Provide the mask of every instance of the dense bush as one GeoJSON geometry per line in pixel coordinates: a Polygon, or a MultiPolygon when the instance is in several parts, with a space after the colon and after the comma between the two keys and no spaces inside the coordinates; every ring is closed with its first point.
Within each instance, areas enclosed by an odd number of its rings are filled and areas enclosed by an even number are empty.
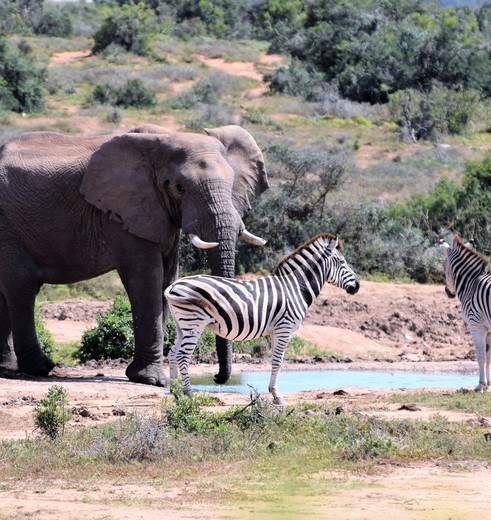
{"type": "MultiPolygon", "coordinates": [[[[340,3],[334,0],[314,0],[302,5],[303,17],[298,12],[294,16],[296,31],[278,29],[277,36],[273,41],[275,51],[281,51],[301,60],[305,68],[310,67],[323,75],[325,83],[336,83],[342,96],[360,102],[385,103],[391,93],[399,90],[414,89],[424,92],[430,92],[436,82],[455,91],[473,89],[490,96],[491,74],[491,58],[487,50],[490,14],[489,5],[473,9],[465,8],[440,8],[430,2],[389,0],[381,3],[374,0],[360,0],[340,3]]],[[[297,77],[298,64],[292,60],[289,73],[282,71],[281,76],[297,77]]],[[[272,88],[278,88],[275,81],[272,88]]]]}
{"type": "Polygon", "coordinates": [[[127,108],[130,107],[142,108],[155,105],[156,101],[155,94],[148,89],[139,78],[128,79],[124,85],[118,86],[108,83],[96,85],[89,100],[89,103],[94,101],[101,104],[105,104],[127,108]]]}
{"type": "Polygon", "coordinates": [[[119,45],[128,51],[141,55],[145,55],[149,53],[150,49],[150,39],[154,31],[153,14],[151,10],[147,9],[143,3],[129,3],[107,18],[93,36],[95,42],[92,51],[96,54],[102,51],[111,44],[115,44],[119,45]]]}
{"type": "Polygon", "coordinates": [[[459,92],[436,85],[430,92],[424,93],[412,89],[400,91],[390,96],[389,107],[392,115],[399,125],[403,136],[414,139],[425,139],[438,140],[439,136],[449,134],[461,134],[476,114],[480,97],[477,92],[469,90],[463,92],[459,92]]]}
{"type": "Polygon", "coordinates": [[[128,359],[133,355],[134,345],[134,337],[131,311],[131,307],[128,299],[124,297],[116,297],[112,307],[105,315],[97,318],[97,326],[86,331],[83,335],[80,348],[77,355],[81,362],[85,362],[92,359],[96,360],[121,358],[128,359]]]}
{"type": "MultiPolygon", "coordinates": [[[[47,77],[47,69],[36,66],[32,59],[20,49],[16,49],[9,44],[6,40],[0,37],[0,106],[4,109],[19,112],[35,112],[41,110],[44,104],[43,99],[43,84],[47,77]]],[[[25,51],[29,52],[29,48],[24,46],[25,51]]]]}

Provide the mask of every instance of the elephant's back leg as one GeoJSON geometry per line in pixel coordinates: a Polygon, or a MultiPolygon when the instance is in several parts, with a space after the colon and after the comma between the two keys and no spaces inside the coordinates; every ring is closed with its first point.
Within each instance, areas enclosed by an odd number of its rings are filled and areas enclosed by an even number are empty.
{"type": "Polygon", "coordinates": [[[4,296],[0,293],[0,366],[12,370],[17,370],[17,363],[13,348],[12,328],[11,326],[7,302],[4,296]]]}
{"type": "MultiPolygon", "coordinates": [[[[54,363],[41,351],[36,334],[34,320],[34,309],[35,299],[40,287],[39,270],[34,260],[21,239],[11,227],[0,211],[0,291],[3,301],[3,307],[8,309],[8,322],[2,319],[3,323],[0,333],[0,342],[12,334],[14,351],[17,358],[18,369],[23,372],[34,375],[46,375],[54,367],[54,363]]],[[[4,346],[12,343],[8,339],[4,346]]]]}

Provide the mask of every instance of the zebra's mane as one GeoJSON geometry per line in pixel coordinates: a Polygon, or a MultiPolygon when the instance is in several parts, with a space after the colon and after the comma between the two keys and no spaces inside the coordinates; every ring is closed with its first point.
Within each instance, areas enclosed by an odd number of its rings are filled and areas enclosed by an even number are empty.
{"type": "Polygon", "coordinates": [[[483,267],[487,267],[489,263],[489,261],[482,255],[476,251],[472,248],[467,247],[458,234],[457,233],[454,237],[454,241],[458,246],[460,250],[464,249],[465,251],[469,251],[472,255],[480,259],[483,265],[483,267]]]}
{"type": "MultiPolygon", "coordinates": [[[[273,275],[277,274],[278,270],[293,257],[299,254],[303,250],[309,247],[313,243],[317,241],[322,238],[326,238],[330,240],[336,239],[336,235],[329,233],[321,233],[312,238],[302,245],[297,248],[290,254],[284,258],[271,270],[271,274],[273,275]]],[[[337,250],[342,251],[343,249],[343,245],[340,239],[338,239],[337,250]]]]}

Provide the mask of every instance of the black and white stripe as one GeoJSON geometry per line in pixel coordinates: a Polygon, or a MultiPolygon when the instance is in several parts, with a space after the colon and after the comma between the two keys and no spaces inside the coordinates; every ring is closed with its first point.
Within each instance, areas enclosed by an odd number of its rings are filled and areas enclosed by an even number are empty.
{"type": "Polygon", "coordinates": [[[280,262],[271,275],[253,280],[239,280],[203,275],[185,277],[173,283],[165,292],[177,329],[177,337],[169,355],[171,381],[177,377],[179,367],[185,394],[192,395],[188,372],[190,358],[206,325],[219,336],[232,340],[249,340],[268,335],[272,335],[272,370],[269,388],[277,404],[283,401],[277,389],[277,378],[286,348],[293,332],[299,328],[308,308],[319,294],[323,286],[327,282],[342,288],[352,295],[359,290],[359,279],[341,253],[341,246],[336,236],[325,233],[313,238],[280,262]]]}
{"type": "Polygon", "coordinates": [[[445,291],[450,298],[457,295],[461,303],[461,311],[473,340],[476,350],[476,356],[479,367],[479,384],[475,391],[488,391],[490,386],[491,342],[491,274],[488,270],[488,261],[473,249],[471,244],[464,244],[456,234],[451,248],[447,243],[441,243],[441,248],[446,254],[444,265],[445,275],[445,291]]]}

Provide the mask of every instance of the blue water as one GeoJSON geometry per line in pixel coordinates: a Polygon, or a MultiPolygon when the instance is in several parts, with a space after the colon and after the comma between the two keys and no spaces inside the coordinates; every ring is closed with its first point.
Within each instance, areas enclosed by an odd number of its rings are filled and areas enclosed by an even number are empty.
{"type": "MultiPolygon", "coordinates": [[[[445,388],[456,389],[469,387],[474,388],[478,381],[478,372],[429,372],[395,371],[343,370],[320,370],[318,371],[283,371],[279,373],[278,385],[280,392],[288,392],[329,389],[338,389],[347,386],[356,386],[383,389],[390,389],[445,388]]],[[[225,385],[216,385],[213,381],[213,374],[191,378],[193,389],[197,391],[216,392],[250,393],[251,387],[258,392],[267,392],[268,388],[270,375],[270,371],[246,372],[232,376],[230,381],[225,385]]]]}

